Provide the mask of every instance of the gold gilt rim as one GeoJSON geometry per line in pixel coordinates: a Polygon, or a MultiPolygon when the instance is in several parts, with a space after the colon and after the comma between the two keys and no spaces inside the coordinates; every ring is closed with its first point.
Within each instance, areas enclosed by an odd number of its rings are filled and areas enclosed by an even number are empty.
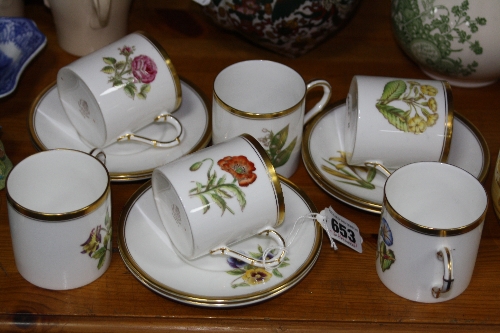
{"type": "Polygon", "coordinates": [[[174,66],[171,59],[166,51],[161,45],[161,44],[154,39],[151,35],[143,31],[136,31],[135,34],[141,36],[150,42],[157,50],[162,56],[168,69],[169,69],[173,78],[176,92],[176,101],[174,109],[171,113],[174,113],[180,107],[182,99],[182,92],[181,88],[180,79],[174,66]]]}
{"type": "MultiPolygon", "coordinates": [[[[330,112],[336,112],[336,109],[345,104],[345,100],[340,100],[331,104],[315,116],[306,126],[304,130],[304,134],[302,140],[302,156],[305,167],[309,174],[318,185],[329,194],[341,201],[347,204],[357,208],[371,213],[380,214],[382,210],[382,205],[371,201],[360,198],[335,186],[330,182],[324,178],[321,172],[314,163],[309,145],[309,141],[315,127],[321,120],[325,116],[330,112]]],[[[474,135],[482,149],[483,155],[483,164],[482,169],[477,178],[482,184],[485,180],[489,171],[490,157],[490,153],[486,141],[478,129],[465,117],[455,111],[453,117],[462,122],[474,135]]]]}
{"type": "Polygon", "coordinates": [[[446,97],[446,105],[447,115],[445,121],[445,138],[443,146],[443,150],[441,156],[441,162],[447,162],[451,146],[452,135],[453,131],[454,107],[452,92],[450,84],[446,81],[440,81],[442,82],[446,97]]]}
{"type": "Polygon", "coordinates": [[[245,133],[239,136],[246,140],[247,140],[254,149],[261,157],[267,168],[270,177],[275,189],[276,193],[276,199],[278,206],[278,218],[276,224],[273,226],[276,227],[282,224],[284,220],[285,216],[285,208],[283,192],[281,186],[281,184],[275,169],[267,153],[259,142],[252,136],[245,133]]]}
{"type": "MultiPolygon", "coordinates": [[[[108,170],[104,164],[100,160],[93,156],[77,150],[69,149],[62,149],[57,149],[49,150],[45,152],[57,151],[68,151],[83,154],[95,159],[103,168],[105,170],[107,177],[107,184],[103,193],[93,202],[86,206],[76,210],[67,212],[56,213],[38,212],[25,207],[15,201],[11,196],[8,190],[8,186],[6,186],[6,194],[7,200],[13,208],[19,213],[27,217],[42,221],[53,222],[72,220],[90,214],[101,206],[107,199],[111,190],[111,182],[108,170]]],[[[6,185],[8,185],[8,181],[12,171],[6,179],[6,185]]],[[[29,156],[27,158],[33,157],[33,156],[44,152],[40,152],[29,156]]]]}
{"type": "MultiPolygon", "coordinates": [[[[283,117],[292,113],[300,107],[304,100],[306,96],[307,92],[307,85],[301,75],[291,68],[287,68],[296,73],[302,80],[304,87],[304,92],[302,98],[294,105],[286,109],[269,113],[260,113],[240,110],[230,106],[221,99],[218,95],[216,91],[215,86],[214,89],[213,96],[216,102],[226,111],[240,117],[251,119],[271,119],[283,117]]],[[[267,62],[272,62],[271,60],[267,62]]]]}
{"type": "MultiPolygon", "coordinates": [[[[425,226],[411,221],[404,217],[396,211],[389,201],[385,195],[383,200],[384,204],[384,208],[391,217],[398,223],[404,227],[411,230],[421,234],[432,236],[443,237],[447,237],[460,235],[465,234],[478,227],[484,222],[485,218],[487,212],[488,200],[486,192],[483,187],[486,204],[484,210],[478,218],[472,222],[466,225],[456,228],[442,229],[425,226]]],[[[477,179],[469,173],[465,171],[463,171],[465,172],[475,179],[477,179]]]]}
{"type": "MultiPolygon", "coordinates": [[[[269,299],[275,297],[291,288],[306,276],[313,266],[319,256],[321,248],[323,234],[321,226],[315,223],[315,242],[311,250],[310,254],[304,262],[290,277],[283,279],[279,285],[263,290],[244,295],[224,297],[203,297],[177,290],[165,285],[151,277],[148,273],[144,271],[132,256],[128,249],[125,235],[126,225],[129,213],[135,204],[151,187],[151,181],[149,180],[140,187],[132,196],[128,201],[122,211],[118,226],[118,246],[120,254],[126,266],[137,279],[144,285],[151,290],[165,297],[179,301],[186,304],[205,307],[225,308],[241,306],[269,299]]],[[[311,212],[318,212],[314,204],[305,192],[304,192],[288,179],[278,175],[279,179],[299,195],[311,212]]]]}
{"type": "MultiPolygon", "coordinates": [[[[49,91],[56,88],[56,82],[54,81],[42,90],[41,92],[35,99],[31,105],[28,117],[28,129],[31,139],[37,150],[42,151],[50,150],[45,146],[38,136],[35,126],[35,116],[39,105],[41,101],[49,91]]],[[[201,99],[203,103],[207,120],[204,134],[193,148],[185,154],[189,154],[199,150],[207,146],[211,139],[212,115],[208,108],[208,101],[204,93],[200,91],[198,87],[197,87],[187,80],[183,78],[180,79],[191,87],[201,99]]],[[[121,173],[117,172],[110,172],[110,177],[113,182],[125,182],[141,180],[150,178],[154,168],[137,171],[121,173]]]]}

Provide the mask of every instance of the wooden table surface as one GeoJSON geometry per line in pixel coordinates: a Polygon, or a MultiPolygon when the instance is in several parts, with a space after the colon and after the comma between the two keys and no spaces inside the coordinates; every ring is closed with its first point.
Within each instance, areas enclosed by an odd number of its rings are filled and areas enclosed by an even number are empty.
{"type": "MultiPolygon", "coordinates": [[[[128,271],[118,251],[117,232],[114,233],[112,262],[108,270],[100,279],[84,287],[67,291],[54,291],[38,288],[22,278],[15,266],[8,221],[5,189],[0,192],[0,331],[59,331],[112,332],[165,330],[170,331],[264,331],[283,332],[333,330],[346,332],[359,331],[459,331],[463,330],[500,331],[500,225],[490,204],[488,210],[477,260],[471,283],[464,293],[455,299],[440,304],[423,304],[406,300],[390,292],[379,280],[375,270],[376,238],[380,217],[342,203],[319,188],[301,164],[291,180],[307,193],[319,210],[331,206],[339,213],[358,225],[364,239],[363,253],[359,254],[340,244],[338,252],[334,252],[325,237],[318,261],[306,277],[290,290],[268,301],[235,309],[218,309],[197,307],[170,300],[147,289],[128,271]]],[[[267,59],[277,61],[294,68],[307,80],[324,77],[333,87],[332,103],[346,98],[352,76],[357,74],[414,78],[428,78],[399,49],[393,37],[390,24],[390,1],[363,1],[355,16],[346,28],[307,54],[295,59],[287,58],[262,49],[212,24],[201,11],[199,6],[189,0],[170,0],[162,3],[158,1],[136,1],[130,14],[129,31],[144,30],[151,34],[166,48],[179,74],[198,88],[210,102],[214,78],[225,67],[239,61],[251,59],[267,59]]],[[[51,13],[39,0],[27,2],[25,15],[34,20],[48,39],[47,45],[25,70],[14,93],[0,100],[0,123],[4,133],[1,138],[10,159],[15,164],[37,151],[30,141],[27,118],[31,104],[45,87],[55,81],[57,70],[77,58],[65,52],[58,46],[51,13]]],[[[485,188],[490,192],[494,164],[500,145],[500,136],[497,125],[500,120],[500,82],[480,89],[453,88],[455,108],[479,129],[487,141],[491,155],[488,175],[484,182],[485,188]]],[[[113,225],[115,231],[125,203],[145,181],[112,184],[113,225]]]]}

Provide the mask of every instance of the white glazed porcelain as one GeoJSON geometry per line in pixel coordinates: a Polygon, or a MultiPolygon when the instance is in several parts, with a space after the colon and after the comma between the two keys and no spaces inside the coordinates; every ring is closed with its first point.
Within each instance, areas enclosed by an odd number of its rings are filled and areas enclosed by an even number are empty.
{"type": "Polygon", "coordinates": [[[213,105],[213,143],[219,143],[232,138],[243,133],[247,133],[255,137],[267,151],[277,172],[286,177],[290,177],[296,171],[300,158],[300,143],[302,139],[303,126],[329,102],[331,94],[331,87],[329,83],[323,80],[314,80],[306,84],[301,76],[291,68],[276,62],[261,60],[253,60],[236,63],[222,70],[216,78],[214,84],[213,105]],[[306,94],[315,87],[321,87],[323,91],[322,99],[305,114],[305,106],[306,94]]]}
{"type": "Polygon", "coordinates": [[[45,5],[50,8],[52,12],[57,34],[58,42],[62,49],[74,55],[80,56],[84,56],[101,48],[125,36],[127,31],[128,16],[131,0],[81,0],[77,1],[57,0],[44,0],[45,5]]]}
{"type": "Polygon", "coordinates": [[[451,85],[472,88],[485,86],[496,82],[500,76],[500,63],[497,59],[500,55],[500,36],[499,32],[500,12],[500,0],[392,0],[391,12],[393,29],[396,39],[408,56],[420,66],[424,73],[435,79],[447,80],[451,85]]]}
{"type": "MultiPolygon", "coordinates": [[[[154,149],[153,147],[132,141],[121,141],[102,149],[106,155],[106,165],[110,173],[112,181],[131,181],[150,178],[153,169],[187,154],[203,148],[209,143],[211,135],[211,121],[210,112],[204,99],[194,87],[181,80],[183,100],[176,116],[180,122],[184,124],[183,128],[184,136],[182,142],[177,146],[167,149],[154,149]]],[[[51,85],[44,90],[33,103],[29,117],[29,127],[31,137],[38,150],[45,150],[59,148],[67,148],[90,152],[88,145],[83,141],[74,128],[67,117],[59,99],[56,85],[51,85]]],[[[164,124],[155,123],[145,127],[138,132],[139,135],[150,137],[157,137],[164,141],[175,139],[175,131],[166,129],[164,124]]]]}
{"type": "Polygon", "coordinates": [[[394,169],[409,163],[421,161],[447,161],[452,134],[453,116],[453,108],[451,90],[448,84],[444,81],[422,80],[367,76],[354,76],[352,80],[346,103],[348,112],[345,121],[344,140],[347,162],[351,165],[358,165],[363,166],[367,163],[374,163],[381,164],[390,169],[394,169]]]}
{"type": "MultiPolygon", "coordinates": [[[[263,265],[262,261],[231,250],[227,245],[258,234],[264,234],[277,239],[277,246],[285,247],[284,240],[273,228],[278,226],[283,222],[285,211],[283,196],[278,178],[268,157],[258,142],[249,135],[243,135],[183,157],[158,168],[153,171],[152,186],[157,207],[167,233],[180,254],[190,260],[209,254],[225,254],[256,265],[263,265]]],[[[283,253],[279,256],[265,262],[271,264],[279,264],[283,253]]]]}
{"type": "Polygon", "coordinates": [[[400,296],[415,301],[428,303],[441,302],[457,297],[467,288],[471,279],[479,246],[488,200],[485,190],[475,177],[460,168],[447,164],[436,162],[417,162],[400,168],[390,175],[386,182],[384,190],[384,200],[378,239],[376,267],[379,278],[389,289],[400,296]]]}
{"type": "MultiPolygon", "coordinates": [[[[373,168],[358,167],[348,165],[345,157],[344,132],[344,121],[347,112],[345,102],[341,101],[332,108],[323,111],[306,126],[302,146],[302,157],[307,171],[314,181],[329,194],[344,203],[369,212],[380,213],[383,199],[383,187],[387,178],[381,172],[374,172],[373,168]]],[[[486,141],[478,129],[459,113],[455,112],[451,145],[448,157],[448,163],[459,167],[469,172],[482,182],[486,179],[490,164],[490,154],[486,141]]]]}
{"type": "MultiPolygon", "coordinates": [[[[184,155],[198,150],[204,147],[209,143],[211,135],[211,113],[203,96],[191,85],[181,80],[181,85],[183,98],[182,103],[176,114],[177,119],[183,124],[184,137],[180,145],[167,149],[156,149],[148,145],[131,141],[121,141],[102,149],[106,155],[106,164],[113,182],[135,181],[145,179],[149,179],[154,168],[174,160],[184,155]]],[[[67,117],[59,99],[56,85],[51,85],[42,91],[32,105],[29,116],[28,122],[31,138],[38,150],[45,150],[59,148],[67,148],[90,152],[88,145],[84,143],[67,117]]],[[[148,137],[156,137],[165,142],[175,138],[175,131],[166,128],[164,124],[155,123],[142,128],[137,134],[148,137]]]]}
{"type": "Polygon", "coordinates": [[[15,166],[9,175],[6,183],[9,221],[16,266],[22,276],[31,283],[43,288],[58,290],[77,288],[92,282],[101,276],[108,269],[111,259],[112,239],[110,179],[106,168],[98,159],[83,152],[63,149],[40,152],[28,157],[15,166]]]}
{"type": "MultiPolygon", "coordinates": [[[[239,307],[262,302],[278,296],[289,290],[303,279],[313,267],[320,254],[323,230],[318,223],[302,223],[299,233],[293,242],[287,242],[288,250],[286,260],[272,272],[241,262],[230,257],[218,256],[204,256],[197,259],[188,261],[178,255],[171,241],[165,232],[161,219],[156,208],[150,182],[147,182],[130,198],[122,212],[118,226],[118,245],[122,259],[129,270],[139,282],[149,289],[165,297],[182,303],[199,306],[217,308],[228,308],[239,307]]],[[[294,232],[296,220],[300,217],[317,211],[313,203],[307,195],[287,179],[280,177],[280,181],[286,206],[286,215],[283,223],[275,229],[286,237],[294,232]]],[[[259,253],[275,243],[270,238],[252,237],[233,245],[238,251],[259,253]]]]}
{"type": "Polygon", "coordinates": [[[160,147],[170,147],[178,144],[182,134],[181,124],[170,114],[177,110],[181,102],[181,93],[180,80],[170,59],[164,49],[150,37],[139,31],[126,36],[111,44],[75,61],[59,70],[57,77],[57,86],[62,104],[71,122],[83,139],[92,147],[103,148],[120,140],[135,140],[160,147]],[[150,123],[164,121],[173,124],[178,135],[173,141],[161,142],[153,138],[143,138],[135,133],[150,123]]]}

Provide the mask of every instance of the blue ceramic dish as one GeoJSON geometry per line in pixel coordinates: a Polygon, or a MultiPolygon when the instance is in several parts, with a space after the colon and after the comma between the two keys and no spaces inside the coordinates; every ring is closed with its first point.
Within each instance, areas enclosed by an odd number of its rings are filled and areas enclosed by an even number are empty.
{"type": "Polygon", "coordinates": [[[0,98],[5,96],[13,92],[23,71],[28,64],[40,51],[46,45],[47,39],[40,31],[32,20],[20,17],[0,17],[0,98]]]}

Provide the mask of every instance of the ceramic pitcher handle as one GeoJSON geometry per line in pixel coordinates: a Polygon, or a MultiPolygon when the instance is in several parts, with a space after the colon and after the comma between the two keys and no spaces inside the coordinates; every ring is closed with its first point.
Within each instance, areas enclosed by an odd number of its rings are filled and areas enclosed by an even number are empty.
{"type": "Polygon", "coordinates": [[[320,101],[305,114],[304,119],[304,125],[318,113],[323,110],[330,100],[331,96],[331,90],[332,90],[331,86],[327,81],[323,80],[313,80],[308,83],[306,87],[308,94],[311,89],[318,87],[323,87],[323,95],[320,101]]]}
{"type": "Polygon", "coordinates": [[[245,254],[231,249],[225,246],[211,250],[209,254],[216,255],[226,255],[242,261],[257,267],[275,267],[281,264],[285,257],[286,252],[285,247],[285,241],[283,237],[275,230],[270,228],[271,229],[265,229],[256,235],[263,235],[268,236],[274,239],[280,245],[281,253],[277,255],[270,259],[265,258],[259,259],[254,258],[250,257],[245,254]]]}
{"type": "Polygon", "coordinates": [[[444,267],[443,283],[442,287],[432,287],[432,294],[434,298],[439,298],[441,294],[448,292],[451,288],[454,280],[453,275],[453,260],[451,252],[448,247],[445,247],[436,253],[439,260],[443,261],[444,267]]]}
{"type": "Polygon", "coordinates": [[[111,5],[111,0],[93,0],[93,6],[98,18],[99,26],[92,26],[92,28],[101,28],[107,26],[109,18],[109,16],[111,5]]]}
{"type": "Polygon", "coordinates": [[[169,141],[160,141],[148,138],[131,133],[120,136],[116,141],[121,141],[130,140],[137,141],[152,145],[153,147],[168,148],[173,147],[179,145],[181,141],[181,137],[183,133],[183,129],[181,124],[176,118],[169,114],[163,114],[155,118],[154,122],[162,121],[171,124],[175,127],[177,135],[175,138],[169,141]]]}

